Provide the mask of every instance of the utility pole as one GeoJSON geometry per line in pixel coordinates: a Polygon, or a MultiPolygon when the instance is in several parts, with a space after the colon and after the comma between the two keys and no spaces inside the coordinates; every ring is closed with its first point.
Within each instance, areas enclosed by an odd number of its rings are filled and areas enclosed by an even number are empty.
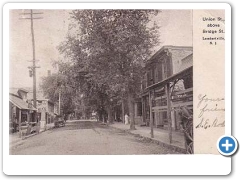
{"type": "Polygon", "coordinates": [[[61,115],[61,88],[59,91],[59,115],[61,115]]]}
{"type": "MultiPolygon", "coordinates": [[[[58,89],[59,87],[58,91],[59,97],[58,103],[59,101],[58,107],[59,105],[58,109],[59,107],[59,118],[61,115],[61,89],[62,85],[61,85],[60,81],[56,80],[58,81],[58,89]]],[[[57,68],[58,72],[57,80],[59,77],[60,72],[59,69],[59,64],[57,64],[57,68]]]]}
{"type": "Polygon", "coordinates": [[[35,53],[35,41],[34,36],[33,21],[33,13],[31,9],[31,30],[32,40],[33,56],[33,64],[32,68],[33,72],[33,96],[34,106],[36,109],[36,65],[35,60],[36,62],[35,53]]]}
{"type": "MultiPolygon", "coordinates": [[[[34,108],[37,108],[36,101],[36,68],[41,68],[38,66],[36,66],[36,60],[37,62],[35,55],[35,45],[34,30],[34,26],[33,22],[35,22],[32,20],[37,19],[44,19],[41,17],[33,17],[33,15],[42,14],[44,13],[40,12],[33,12],[32,8],[30,11],[30,13],[21,13],[21,15],[30,15],[30,17],[24,17],[19,19],[30,19],[31,23],[31,28],[32,44],[32,51],[33,49],[32,56],[33,56],[32,63],[33,63],[32,66],[27,67],[31,70],[29,70],[30,74],[30,77],[33,77],[33,104],[34,108]]],[[[34,117],[35,119],[36,121],[36,113],[34,117]]]]}

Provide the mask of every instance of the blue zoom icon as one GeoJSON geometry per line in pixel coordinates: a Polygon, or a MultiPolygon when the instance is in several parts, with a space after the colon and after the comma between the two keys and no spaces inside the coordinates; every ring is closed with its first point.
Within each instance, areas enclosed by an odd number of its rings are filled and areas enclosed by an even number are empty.
{"type": "Polygon", "coordinates": [[[238,147],[238,145],[237,141],[234,137],[230,136],[224,136],[220,138],[219,138],[217,146],[218,150],[222,155],[229,156],[235,153],[238,147]]]}

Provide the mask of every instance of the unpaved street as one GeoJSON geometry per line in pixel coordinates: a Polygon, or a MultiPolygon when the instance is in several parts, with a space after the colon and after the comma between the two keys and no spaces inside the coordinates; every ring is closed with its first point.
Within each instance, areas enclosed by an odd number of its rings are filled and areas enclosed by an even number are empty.
{"type": "Polygon", "coordinates": [[[178,153],[165,147],[148,142],[144,141],[140,138],[129,134],[119,130],[101,124],[97,122],[85,121],[68,121],[65,127],[58,128],[46,131],[37,135],[21,141],[21,142],[15,145],[11,146],[10,154],[17,155],[82,155],[105,155],[110,154],[115,155],[146,154],[175,154],[178,153]]]}

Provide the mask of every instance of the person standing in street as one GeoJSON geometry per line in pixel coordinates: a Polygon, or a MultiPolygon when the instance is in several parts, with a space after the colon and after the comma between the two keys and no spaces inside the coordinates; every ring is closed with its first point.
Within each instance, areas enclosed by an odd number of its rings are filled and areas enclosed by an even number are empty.
{"type": "Polygon", "coordinates": [[[128,114],[125,114],[125,125],[129,124],[129,118],[128,114]]]}

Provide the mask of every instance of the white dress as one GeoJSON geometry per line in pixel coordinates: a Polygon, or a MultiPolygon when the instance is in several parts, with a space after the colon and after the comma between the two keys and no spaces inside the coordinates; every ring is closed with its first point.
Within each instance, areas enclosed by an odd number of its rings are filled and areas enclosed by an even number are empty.
{"type": "Polygon", "coordinates": [[[129,124],[129,116],[127,115],[125,115],[125,125],[129,124]]]}

